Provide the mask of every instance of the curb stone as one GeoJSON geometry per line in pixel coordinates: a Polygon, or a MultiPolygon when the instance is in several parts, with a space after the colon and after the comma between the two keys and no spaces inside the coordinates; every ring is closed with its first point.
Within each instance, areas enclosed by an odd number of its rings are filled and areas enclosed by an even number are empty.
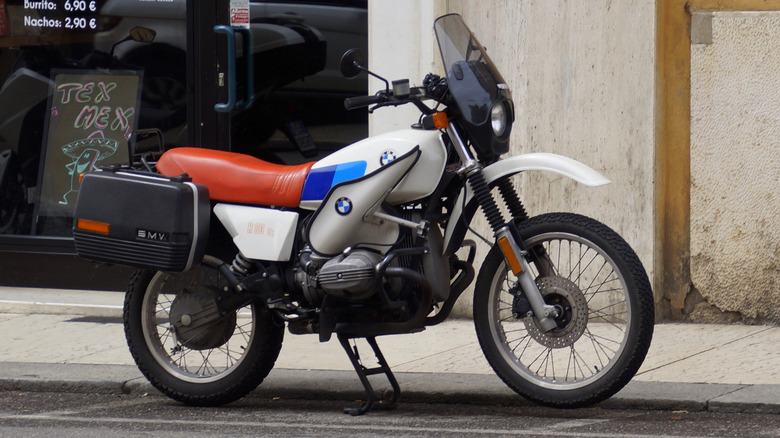
{"type": "MultiPolygon", "coordinates": [[[[780,414],[780,385],[743,385],[649,382],[630,382],[622,391],[597,406],[606,409],[646,410],[675,410],[765,414],[780,414]]],[[[0,390],[30,392],[122,393],[138,395],[159,394],[134,366],[125,365],[53,364],[5,362],[0,365],[0,390]]],[[[435,403],[512,406],[536,406],[511,391],[497,376],[476,374],[436,373],[417,373],[403,372],[395,374],[401,387],[401,403],[435,403]]],[[[350,371],[274,369],[260,386],[247,397],[264,398],[350,401],[362,398],[363,392],[357,376],[350,371]]],[[[378,379],[372,383],[379,394],[389,390],[389,385],[378,379]]]]}

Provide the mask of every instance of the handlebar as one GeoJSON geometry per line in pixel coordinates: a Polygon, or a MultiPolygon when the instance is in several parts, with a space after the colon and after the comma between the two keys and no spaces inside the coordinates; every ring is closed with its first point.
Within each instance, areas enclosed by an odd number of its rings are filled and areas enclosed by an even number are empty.
{"type": "Polygon", "coordinates": [[[360,96],[347,98],[343,101],[345,109],[349,110],[376,105],[368,111],[370,112],[380,107],[389,106],[397,106],[409,103],[413,103],[425,114],[430,114],[434,112],[422,102],[424,100],[433,98],[426,93],[425,87],[412,87],[407,94],[400,96],[394,95],[392,90],[382,90],[371,96],[360,96]]]}
{"type": "Polygon", "coordinates": [[[381,91],[380,94],[369,96],[361,96],[346,98],[344,101],[344,106],[346,110],[350,110],[369,106],[375,104],[383,103],[387,101],[387,97],[382,93],[386,93],[381,91]]]}

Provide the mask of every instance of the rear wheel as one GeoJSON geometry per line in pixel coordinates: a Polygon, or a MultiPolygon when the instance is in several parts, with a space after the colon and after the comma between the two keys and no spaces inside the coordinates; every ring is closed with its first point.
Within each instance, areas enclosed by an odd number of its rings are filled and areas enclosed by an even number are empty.
{"type": "Polygon", "coordinates": [[[252,304],[225,315],[220,315],[215,302],[219,294],[227,289],[227,283],[218,271],[203,264],[183,273],[137,271],[133,277],[125,298],[124,313],[125,332],[130,350],[140,370],[155,387],[173,399],[192,405],[215,406],[239,399],[257,387],[271,370],[280,351],[284,332],[283,325],[276,323],[264,307],[252,304]]]}
{"type": "Polygon", "coordinates": [[[540,404],[557,407],[581,407],[602,401],[619,391],[636,373],[644,359],[651,341],[654,321],[654,303],[647,275],[638,258],[625,241],[611,229],[594,220],[573,214],[558,213],[534,217],[518,224],[518,230],[531,256],[531,270],[546,303],[557,307],[560,313],[555,330],[545,332],[537,325],[515,276],[507,266],[499,247],[492,248],[482,266],[476,284],[474,302],[474,318],[479,342],[489,362],[499,376],[518,393],[540,404]]]}

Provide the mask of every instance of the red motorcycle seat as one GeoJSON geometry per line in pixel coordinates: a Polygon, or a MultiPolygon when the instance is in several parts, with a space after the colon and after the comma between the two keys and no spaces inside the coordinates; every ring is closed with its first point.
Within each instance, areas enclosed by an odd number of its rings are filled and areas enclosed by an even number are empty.
{"type": "Polygon", "coordinates": [[[171,149],[163,154],[156,165],[158,171],[165,176],[178,176],[186,173],[195,182],[207,186],[211,200],[247,204],[298,207],[305,181],[314,162],[289,166],[270,163],[248,155],[216,150],[186,147],[171,149]]]}

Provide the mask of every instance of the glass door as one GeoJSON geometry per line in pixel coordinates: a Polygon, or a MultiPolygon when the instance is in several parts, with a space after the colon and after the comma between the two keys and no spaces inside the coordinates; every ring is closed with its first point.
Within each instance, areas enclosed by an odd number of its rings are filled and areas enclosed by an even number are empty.
{"type": "Polygon", "coordinates": [[[188,146],[228,150],[230,146],[230,113],[235,107],[235,103],[228,102],[229,98],[235,99],[237,80],[235,68],[236,52],[235,43],[236,39],[235,32],[229,21],[229,12],[231,0],[187,0],[187,20],[188,28],[187,39],[188,92],[188,146]]]}
{"type": "Polygon", "coordinates": [[[131,149],[138,146],[132,133],[136,129],[155,128],[163,130],[168,146],[182,146],[187,144],[187,13],[185,0],[50,0],[44,1],[0,0],[0,267],[0,285],[60,287],[119,288],[127,275],[126,269],[98,267],[73,256],[72,214],[80,183],[80,173],[106,165],[128,161],[131,149]]]}
{"type": "MultiPolygon", "coordinates": [[[[192,146],[237,151],[278,163],[292,164],[311,160],[366,136],[367,113],[344,111],[343,98],[366,94],[366,80],[346,80],[338,74],[338,59],[347,48],[367,46],[367,0],[256,1],[231,0],[0,0],[0,267],[0,285],[109,288],[112,273],[95,280],[108,270],[75,257],[72,236],[72,215],[82,173],[108,164],[128,162],[130,152],[158,148],[155,138],[139,140],[131,132],[141,129],[159,129],[163,134],[165,148],[192,146]]],[[[122,288],[127,275],[117,275],[115,286],[122,288]]]]}
{"type": "Polygon", "coordinates": [[[0,250],[19,247],[53,246],[55,251],[66,251],[70,246],[71,218],[79,186],[78,174],[110,164],[126,162],[135,144],[134,129],[155,128],[163,130],[170,145],[186,145],[187,88],[186,1],[96,0],[55,0],[36,2],[17,0],[0,0],[0,250]]]}
{"type": "Polygon", "coordinates": [[[367,48],[367,0],[321,0],[299,1],[235,0],[188,0],[189,40],[188,60],[191,88],[188,120],[190,145],[241,152],[282,164],[293,164],[314,159],[367,135],[367,115],[366,111],[348,112],[343,107],[343,98],[366,93],[366,79],[348,80],[339,74],[339,59],[348,48],[367,48]]]}

